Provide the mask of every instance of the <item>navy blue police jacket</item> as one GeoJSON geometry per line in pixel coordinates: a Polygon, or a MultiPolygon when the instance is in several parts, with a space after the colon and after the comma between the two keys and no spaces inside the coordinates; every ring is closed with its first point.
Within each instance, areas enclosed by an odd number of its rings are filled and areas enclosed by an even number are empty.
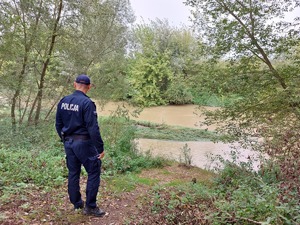
{"type": "Polygon", "coordinates": [[[84,93],[78,90],[76,90],[73,94],[63,97],[60,101],[57,106],[56,119],[56,124],[55,124],[58,135],[62,138],[62,132],[64,133],[64,137],[75,135],[82,135],[89,136],[97,150],[99,154],[103,152],[104,148],[103,140],[101,136],[97,118],[96,106],[94,102],[84,93]]]}

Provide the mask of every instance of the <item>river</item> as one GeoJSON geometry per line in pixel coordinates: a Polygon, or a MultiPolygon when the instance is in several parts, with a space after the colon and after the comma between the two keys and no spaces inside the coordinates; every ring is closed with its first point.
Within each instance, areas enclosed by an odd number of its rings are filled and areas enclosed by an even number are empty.
{"type": "MultiPolygon", "coordinates": [[[[226,159],[230,160],[232,148],[228,144],[220,143],[215,143],[208,141],[193,141],[185,142],[150,139],[137,139],[135,142],[139,151],[143,153],[149,151],[154,156],[160,156],[178,161],[179,161],[184,159],[183,152],[183,147],[187,144],[191,158],[191,165],[206,169],[210,169],[218,164],[217,161],[212,161],[209,159],[213,156],[219,155],[226,159]]],[[[191,105],[167,106],[161,106],[145,108],[137,117],[131,116],[131,119],[169,125],[203,129],[214,130],[214,126],[207,127],[205,126],[200,126],[200,122],[204,122],[205,118],[201,113],[201,110],[217,110],[213,107],[200,107],[190,104],[191,105]]],[[[102,116],[108,116],[120,106],[130,112],[134,112],[135,108],[125,103],[117,103],[109,102],[102,107],[98,107],[98,114],[102,116]]],[[[255,158],[256,154],[246,149],[241,149],[238,161],[247,161],[249,157],[255,158]]],[[[258,163],[253,166],[257,167],[258,163]]]]}

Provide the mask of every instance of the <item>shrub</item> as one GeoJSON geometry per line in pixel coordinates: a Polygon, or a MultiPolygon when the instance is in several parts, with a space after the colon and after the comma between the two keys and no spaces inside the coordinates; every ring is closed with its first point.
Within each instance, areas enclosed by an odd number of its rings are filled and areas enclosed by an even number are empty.
{"type": "Polygon", "coordinates": [[[193,96],[186,86],[182,83],[178,82],[173,82],[169,88],[167,90],[165,94],[165,100],[170,104],[188,104],[192,103],[193,96]]]}
{"type": "Polygon", "coordinates": [[[112,175],[116,173],[134,172],[141,170],[142,168],[159,167],[163,165],[165,160],[161,158],[153,158],[148,155],[143,155],[138,153],[135,147],[134,141],[136,130],[136,128],[133,123],[126,118],[117,116],[113,116],[108,118],[103,118],[101,121],[101,130],[105,144],[106,154],[105,159],[103,162],[103,166],[104,174],[112,175]]]}
{"type": "Polygon", "coordinates": [[[210,216],[211,220],[215,224],[231,223],[244,224],[262,223],[279,225],[282,224],[299,224],[300,220],[299,213],[299,201],[297,201],[296,192],[289,192],[290,196],[293,197],[293,201],[286,202],[280,201],[280,195],[281,191],[279,182],[270,183],[266,183],[264,177],[253,171],[245,170],[245,168],[235,164],[227,163],[215,181],[215,190],[218,194],[214,203],[216,209],[210,216]]]}

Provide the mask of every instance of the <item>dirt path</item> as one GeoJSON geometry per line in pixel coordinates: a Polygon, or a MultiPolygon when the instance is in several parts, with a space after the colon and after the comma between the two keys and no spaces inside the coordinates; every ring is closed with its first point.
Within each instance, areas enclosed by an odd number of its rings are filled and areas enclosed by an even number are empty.
{"type": "MultiPolygon", "coordinates": [[[[47,192],[39,190],[37,187],[32,187],[12,197],[5,202],[0,202],[0,223],[4,225],[8,225],[29,224],[34,225],[45,224],[49,225],[72,224],[77,225],[81,224],[94,225],[98,224],[105,225],[140,224],[142,224],[134,221],[141,221],[141,216],[150,212],[143,212],[143,204],[148,204],[147,193],[153,188],[148,185],[138,184],[133,191],[127,192],[116,193],[109,189],[107,182],[103,178],[99,196],[99,204],[107,213],[104,217],[100,218],[85,216],[78,212],[74,212],[72,205],[69,202],[67,195],[66,185],[58,189],[47,192]]],[[[211,176],[211,174],[198,168],[194,168],[188,169],[175,164],[161,169],[155,169],[144,171],[137,176],[144,178],[157,180],[156,185],[160,185],[172,182],[177,180],[191,182],[195,180],[200,181],[208,180],[211,176]]],[[[84,193],[85,182],[82,178],[82,193],[84,193]]]]}

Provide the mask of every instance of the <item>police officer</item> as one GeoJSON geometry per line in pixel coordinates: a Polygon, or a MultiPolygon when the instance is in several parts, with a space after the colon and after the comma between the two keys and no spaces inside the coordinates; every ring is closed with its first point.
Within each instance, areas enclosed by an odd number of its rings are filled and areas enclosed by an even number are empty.
{"type": "Polygon", "coordinates": [[[106,213],[98,207],[96,201],[98,191],[100,183],[101,160],[104,156],[104,146],[97,120],[96,105],[86,94],[91,88],[90,78],[86,74],[82,74],[76,77],[74,84],[75,90],[73,94],[63,97],[58,104],[56,115],[56,128],[57,132],[64,144],[66,156],[66,160],[68,171],[68,192],[70,200],[73,205],[75,210],[84,208],[83,212],[87,215],[99,216],[100,217],[106,213]],[[86,190],[86,203],[85,206],[81,196],[79,180],[80,182],[81,165],[83,165],[88,175],[86,190]]]}

